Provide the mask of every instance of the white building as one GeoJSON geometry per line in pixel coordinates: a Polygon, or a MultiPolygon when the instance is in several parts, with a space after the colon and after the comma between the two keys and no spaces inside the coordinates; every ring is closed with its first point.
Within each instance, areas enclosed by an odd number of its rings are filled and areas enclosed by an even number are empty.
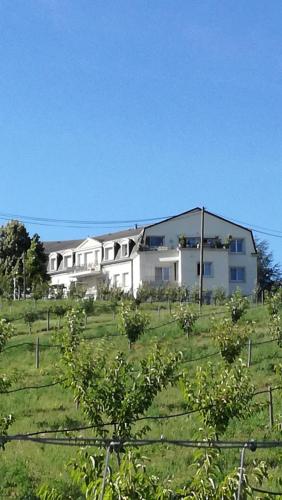
{"type": "MultiPolygon", "coordinates": [[[[98,284],[107,281],[111,286],[120,287],[135,295],[139,287],[146,282],[157,287],[162,284],[183,285],[193,289],[199,285],[201,217],[201,208],[196,208],[154,224],[119,232],[78,240],[45,243],[45,249],[49,256],[48,270],[53,285],[63,285],[68,289],[72,281],[82,283],[87,287],[88,294],[95,296],[98,284]]],[[[205,210],[204,216],[203,275],[203,289],[211,291],[222,286],[229,296],[238,286],[246,296],[251,294],[257,284],[257,254],[252,231],[205,210]]]]}

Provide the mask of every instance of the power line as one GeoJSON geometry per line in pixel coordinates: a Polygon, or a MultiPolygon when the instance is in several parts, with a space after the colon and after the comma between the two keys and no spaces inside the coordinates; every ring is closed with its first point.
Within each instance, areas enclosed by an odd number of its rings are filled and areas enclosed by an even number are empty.
{"type": "MultiPolygon", "coordinates": [[[[164,220],[173,217],[172,215],[168,215],[155,217],[135,219],[91,220],[69,219],[49,218],[45,217],[29,216],[21,214],[8,213],[0,212],[0,219],[5,220],[11,220],[11,218],[19,219],[26,223],[47,226],[91,229],[94,226],[99,226],[111,228],[115,226],[123,227],[127,227],[128,224],[145,223],[164,220]]],[[[282,238],[282,230],[279,230],[258,225],[243,221],[230,217],[226,217],[220,214],[214,214],[236,223],[242,224],[255,232],[275,237],[282,238]]]]}

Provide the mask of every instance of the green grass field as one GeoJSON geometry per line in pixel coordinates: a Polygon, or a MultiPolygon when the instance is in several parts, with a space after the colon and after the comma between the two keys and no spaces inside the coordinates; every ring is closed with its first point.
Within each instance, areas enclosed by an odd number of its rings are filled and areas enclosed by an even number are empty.
{"type": "MultiPolygon", "coordinates": [[[[158,311],[158,306],[150,304],[140,306],[150,314],[152,330],[145,333],[130,352],[126,337],[110,336],[117,333],[117,325],[110,304],[96,303],[94,315],[88,318],[83,336],[96,337],[84,343],[93,351],[102,350],[110,360],[119,351],[125,352],[129,359],[138,361],[148,354],[157,342],[169,351],[182,351],[184,362],[178,368],[187,370],[192,379],[196,367],[209,361],[208,357],[198,361],[192,359],[211,354],[218,350],[209,333],[211,315],[224,312],[224,307],[203,306],[202,316],[197,322],[194,335],[187,339],[175,323],[168,324],[172,320],[166,304],[158,311]]],[[[58,320],[51,316],[50,331],[46,331],[46,311],[49,304],[45,301],[37,304],[31,303],[27,306],[41,311],[41,319],[32,324],[32,334],[28,334],[28,326],[23,322],[22,315],[27,304],[22,303],[2,304],[0,314],[14,320],[15,334],[8,342],[5,350],[0,357],[0,374],[6,373],[13,381],[11,389],[47,384],[58,380],[60,350],[48,347],[56,342],[52,337],[58,320]],[[35,344],[38,337],[40,342],[40,368],[35,367],[35,344]]],[[[0,498],[35,499],[38,486],[43,483],[68,482],[69,477],[66,471],[66,463],[76,455],[76,448],[63,447],[16,441],[7,444],[1,453],[0,474],[0,498]]],[[[9,430],[10,435],[87,425],[87,421],[80,409],[76,409],[71,392],[60,385],[45,388],[24,390],[0,396],[1,414],[13,414],[15,420],[9,430]]],[[[271,429],[269,423],[267,393],[255,398],[261,405],[253,410],[252,415],[243,421],[232,421],[222,439],[256,440],[281,440],[282,417],[281,390],[273,391],[275,424],[271,429]]],[[[189,466],[192,462],[193,451],[162,444],[142,449],[142,453],[149,458],[148,470],[166,481],[170,480],[173,486],[183,484],[189,475],[189,466]]],[[[256,390],[282,385],[282,377],[275,370],[275,366],[282,362],[282,349],[275,342],[253,346],[250,374],[256,390]]],[[[162,435],[169,439],[194,439],[201,424],[199,417],[197,413],[187,416],[150,422],[151,429],[146,437],[158,438],[162,435]]],[[[271,473],[269,480],[264,482],[264,487],[280,491],[279,485],[282,474],[282,449],[272,449],[246,453],[246,464],[251,463],[254,459],[267,461],[271,473]]],[[[185,411],[186,407],[180,390],[177,386],[169,388],[158,395],[149,411],[148,415],[164,415],[185,411]]],[[[268,316],[264,306],[251,306],[244,319],[256,320],[255,334],[252,340],[257,342],[268,338],[267,326],[268,316]]],[[[239,450],[227,450],[222,452],[222,462],[226,470],[239,465],[239,450]]],[[[80,431],[79,436],[95,437],[95,431],[80,431]]],[[[215,363],[220,360],[220,354],[210,358],[210,362],[215,363]]],[[[242,359],[247,362],[247,347],[242,353],[242,359]]]]}

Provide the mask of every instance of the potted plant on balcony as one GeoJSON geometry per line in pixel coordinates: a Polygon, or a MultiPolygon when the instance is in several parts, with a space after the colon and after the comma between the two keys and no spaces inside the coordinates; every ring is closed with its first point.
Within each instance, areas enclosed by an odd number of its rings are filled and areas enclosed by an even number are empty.
{"type": "Polygon", "coordinates": [[[222,248],[223,245],[221,239],[220,240],[219,236],[215,236],[214,243],[215,248],[222,248]]]}
{"type": "Polygon", "coordinates": [[[223,248],[224,248],[228,249],[232,240],[232,235],[229,234],[224,241],[223,248]]]}
{"type": "Polygon", "coordinates": [[[179,235],[179,244],[180,248],[186,248],[186,238],[184,234],[183,233],[179,235]]]}

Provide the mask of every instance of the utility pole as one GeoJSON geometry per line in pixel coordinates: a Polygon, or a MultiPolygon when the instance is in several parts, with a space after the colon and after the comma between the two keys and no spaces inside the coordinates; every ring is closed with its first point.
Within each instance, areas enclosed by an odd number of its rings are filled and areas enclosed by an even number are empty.
{"type": "Polygon", "coordinates": [[[199,280],[199,308],[200,310],[202,306],[203,292],[203,270],[204,272],[203,266],[204,268],[203,256],[204,244],[203,246],[204,240],[204,217],[205,209],[206,208],[202,207],[201,216],[201,229],[200,250],[200,259],[199,280]]]}
{"type": "Polygon", "coordinates": [[[23,298],[25,301],[26,297],[26,280],[25,263],[25,253],[24,251],[22,256],[23,272],[23,298]]]}

